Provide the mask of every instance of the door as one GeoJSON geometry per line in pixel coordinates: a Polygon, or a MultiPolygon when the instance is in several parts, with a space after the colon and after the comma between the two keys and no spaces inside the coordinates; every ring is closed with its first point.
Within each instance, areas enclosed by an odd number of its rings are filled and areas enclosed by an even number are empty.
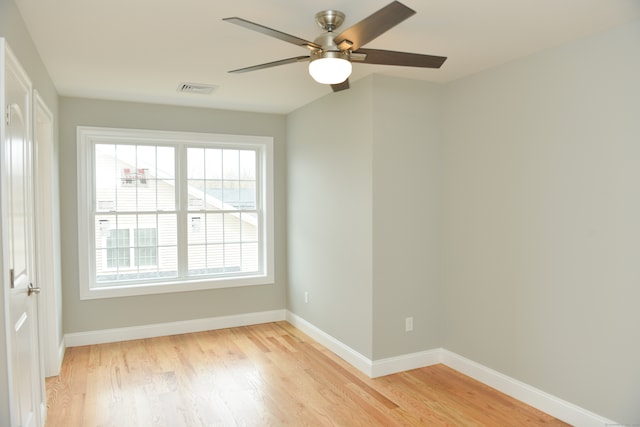
{"type": "Polygon", "coordinates": [[[4,46],[4,129],[2,147],[2,216],[4,269],[8,271],[8,280],[4,281],[8,289],[8,335],[11,420],[13,426],[28,427],[38,427],[42,425],[39,406],[40,386],[41,380],[38,345],[37,296],[38,290],[32,286],[32,274],[34,270],[32,181],[32,153],[30,137],[30,108],[31,85],[25,74],[9,50],[4,46]]]}

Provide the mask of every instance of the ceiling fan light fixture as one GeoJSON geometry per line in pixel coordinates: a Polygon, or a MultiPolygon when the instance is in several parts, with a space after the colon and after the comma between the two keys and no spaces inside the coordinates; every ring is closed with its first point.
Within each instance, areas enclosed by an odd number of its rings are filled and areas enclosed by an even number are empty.
{"type": "Polygon", "coordinates": [[[413,9],[406,6],[397,0],[392,2],[335,36],[335,32],[345,19],[344,13],[334,10],[327,10],[316,13],[316,21],[324,31],[313,42],[237,17],[224,18],[224,20],[297,46],[307,48],[311,55],[294,57],[229,71],[233,73],[241,73],[309,60],[309,74],[318,83],[330,85],[334,93],[350,88],[349,79],[352,69],[352,61],[369,64],[430,68],[440,68],[446,59],[446,57],[377,49],[361,49],[367,44],[416,13],[413,9]]]}
{"type": "Polygon", "coordinates": [[[344,82],[350,75],[352,71],[352,63],[347,59],[348,55],[343,52],[336,52],[328,51],[313,56],[309,65],[309,73],[316,82],[323,84],[338,84],[344,82]]]}

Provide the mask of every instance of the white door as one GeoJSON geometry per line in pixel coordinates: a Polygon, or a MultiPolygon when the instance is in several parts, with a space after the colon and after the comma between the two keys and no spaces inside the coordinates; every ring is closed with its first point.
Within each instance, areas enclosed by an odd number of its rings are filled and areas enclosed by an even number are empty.
{"type": "Polygon", "coordinates": [[[40,371],[38,343],[37,300],[37,289],[32,288],[32,274],[34,270],[33,255],[33,209],[31,185],[32,157],[30,134],[30,106],[31,86],[28,79],[9,50],[4,46],[4,92],[5,130],[2,145],[2,192],[3,264],[8,272],[8,302],[9,324],[8,331],[10,370],[10,384],[11,418],[13,426],[28,427],[38,427],[42,425],[39,408],[40,383],[42,379],[40,371]]]}

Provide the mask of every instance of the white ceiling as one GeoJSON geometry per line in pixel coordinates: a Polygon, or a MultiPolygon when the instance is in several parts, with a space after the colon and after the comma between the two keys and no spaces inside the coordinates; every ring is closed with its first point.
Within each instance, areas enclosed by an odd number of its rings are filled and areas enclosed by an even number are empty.
{"type": "MultiPolygon", "coordinates": [[[[223,21],[225,17],[237,16],[312,41],[321,31],[314,19],[316,12],[327,9],[338,9],[347,15],[341,31],[388,4],[392,0],[236,0],[232,1],[200,0],[15,0],[43,60],[60,95],[266,112],[287,113],[332,91],[329,87],[315,83],[307,74],[307,63],[297,63],[241,74],[228,74],[229,70],[306,54],[305,49],[223,21]],[[212,84],[218,87],[211,95],[179,93],[175,90],[183,82],[212,84]]],[[[447,56],[447,60],[440,70],[354,64],[353,82],[373,72],[436,82],[447,82],[505,62],[640,18],[640,0],[401,0],[405,4],[415,10],[416,14],[364,47],[447,56]]]]}

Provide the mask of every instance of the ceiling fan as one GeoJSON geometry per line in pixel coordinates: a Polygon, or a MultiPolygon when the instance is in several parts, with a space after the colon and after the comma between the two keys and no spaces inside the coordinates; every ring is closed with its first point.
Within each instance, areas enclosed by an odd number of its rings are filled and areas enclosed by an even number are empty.
{"type": "Polygon", "coordinates": [[[351,61],[373,64],[430,68],[440,68],[447,58],[445,57],[385,50],[361,48],[366,44],[417,12],[397,1],[394,1],[336,36],[333,32],[344,22],[345,14],[335,10],[327,10],[316,13],[316,22],[326,31],[311,42],[238,17],[223,18],[223,20],[308,49],[309,54],[229,71],[231,73],[241,73],[298,62],[309,61],[309,72],[316,81],[323,84],[330,84],[335,93],[349,88],[349,76],[352,70],[351,61]]]}

